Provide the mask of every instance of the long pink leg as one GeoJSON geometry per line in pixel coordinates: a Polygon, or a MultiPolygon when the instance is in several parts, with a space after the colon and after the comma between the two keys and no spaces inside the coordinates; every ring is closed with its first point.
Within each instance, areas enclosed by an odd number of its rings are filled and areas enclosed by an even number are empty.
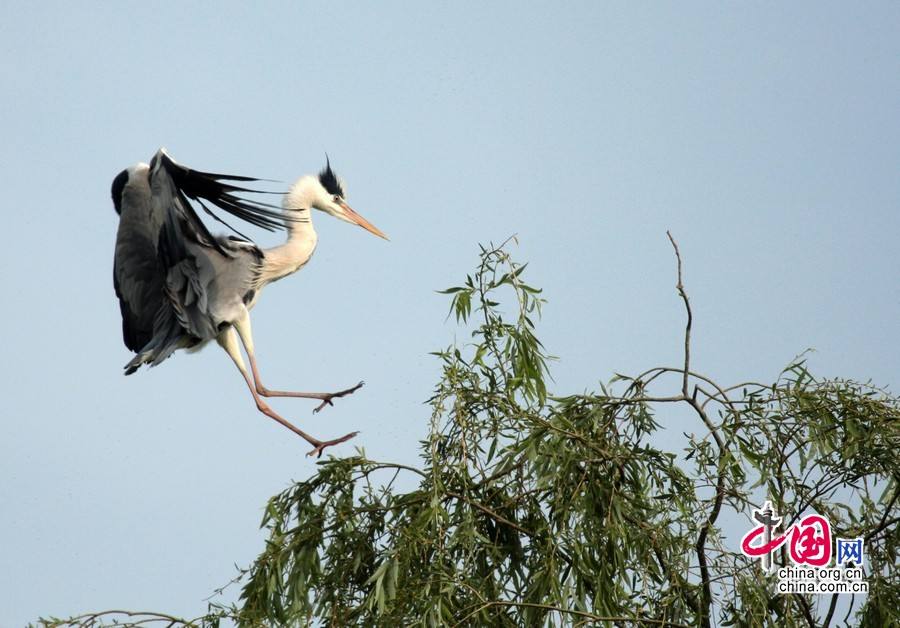
{"type": "Polygon", "coordinates": [[[263,385],[256,361],[249,314],[248,314],[232,324],[238,333],[246,351],[250,364],[256,392],[265,397],[282,397],[309,398],[321,400],[320,404],[313,410],[315,414],[327,405],[333,405],[332,399],[343,397],[353,393],[364,385],[363,381],[350,388],[331,393],[282,391],[270,390],[263,385]]]}
{"type": "Polygon", "coordinates": [[[322,441],[301,430],[272,410],[258,394],[243,362],[234,330],[229,327],[218,335],[217,341],[232,359],[240,371],[253,397],[259,411],[271,418],[301,437],[311,444],[314,448],[306,455],[320,457],[325,448],[342,443],[356,436],[359,432],[352,432],[334,440],[322,441]]]}

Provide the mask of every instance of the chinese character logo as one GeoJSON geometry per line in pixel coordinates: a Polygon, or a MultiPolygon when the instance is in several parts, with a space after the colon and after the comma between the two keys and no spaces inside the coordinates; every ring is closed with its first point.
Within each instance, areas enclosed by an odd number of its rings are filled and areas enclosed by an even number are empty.
{"type": "Polygon", "coordinates": [[[842,539],[837,539],[836,562],[839,566],[848,563],[852,563],[852,566],[861,566],[863,559],[863,538],[851,539],[842,539]]]}
{"type": "MultiPolygon", "coordinates": [[[[770,501],[766,501],[762,508],[753,510],[753,518],[760,524],[745,534],[741,542],[742,553],[750,557],[759,557],[762,569],[767,573],[772,570],[771,553],[779,548],[787,542],[791,560],[798,565],[809,565],[815,567],[823,567],[830,563],[832,555],[832,538],[830,522],[823,517],[815,514],[806,516],[792,526],[782,534],[775,536],[773,534],[781,524],[781,518],[777,516],[772,507],[770,501]],[[759,537],[763,538],[758,542],[754,543],[759,537]]],[[[861,562],[862,548],[860,539],[858,548],[849,541],[846,546],[839,545],[839,552],[844,551],[847,556],[858,556],[861,562]]],[[[845,560],[855,560],[855,558],[846,558],[845,560]]],[[[839,554],[838,562],[842,561],[839,554]]]]}
{"type": "Polygon", "coordinates": [[[795,564],[807,564],[811,566],[822,567],[830,563],[832,554],[831,529],[829,522],[824,518],[818,515],[808,515],[792,527],[789,549],[790,556],[795,564]]]}
{"type": "Polygon", "coordinates": [[[770,553],[783,544],[786,534],[772,539],[772,532],[780,526],[782,519],[775,514],[770,501],[766,501],[762,508],[753,511],[753,517],[760,525],[744,535],[741,542],[741,548],[744,554],[751,557],[760,557],[760,563],[763,570],[768,573],[772,568],[770,553]],[[762,542],[754,546],[752,542],[762,534],[762,542]]]}

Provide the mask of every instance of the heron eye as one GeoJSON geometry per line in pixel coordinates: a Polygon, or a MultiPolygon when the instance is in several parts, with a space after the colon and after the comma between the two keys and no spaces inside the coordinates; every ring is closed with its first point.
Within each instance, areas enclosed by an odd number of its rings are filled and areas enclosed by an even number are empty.
{"type": "Polygon", "coordinates": [[[340,201],[340,196],[338,195],[334,195],[333,198],[334,202],[337,203],[340,201]]]}

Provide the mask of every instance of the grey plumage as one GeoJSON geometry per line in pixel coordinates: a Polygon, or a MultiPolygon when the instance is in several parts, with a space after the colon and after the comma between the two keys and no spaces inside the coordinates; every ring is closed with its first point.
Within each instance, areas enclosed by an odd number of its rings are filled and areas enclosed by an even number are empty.
{"type": "Polygon", "coordinates": [[[266,205],[238,198],[232,192],[249,190],[221,183],[222,179],[250,180],[247,178],[198,172],[179,166],[161,148],[148,167],[138,166],[126,170],[115,179],[112,192],[120,217],[115,251],[114,283],[123,319],[123,338],[127,347],[138,354],[125,366],[126,374],[131,374],[143,364],[158,365],[178,349],[194,346],[215,338],[221,326],[229,324],[240,314],[244,296],[255,287],[263,257],[262,251],[251,242],[211,236],[187,198],[203,199],[241,218],[256,217],[258,225],[270,228],[284,227],[287,218],[270,210],[266,205]]]}
{"type": "Polygon", "coordinates": [[[301,176],[284,196],[282,208],[246,198],[243,193],[256,192],[230,182],[256,181],[252,178],[195,171],[176,163],[161,149],[148,164],[139,164],[116,175],[112,185],[113,203],[119,219],[114,261],[114,287],[120,303],[124,343],[136,356],[125,365],[125,374],[131,374],[144,364],[158,365],[178,349],[199,347],[214,338],[237,366],[259,410],[314,445],[310,455],[320,455],[324,449],[355,437],[356,431],[328,441],[316,439],[279,415],[262,398],[291,397],[320,400],[316,411],[359,389],[363,383],[335,392],[272,391],[263,385],[254,353],[249,312],[264,286],[298,271],[310,260],[318,239],[310,215],[314,208],[387,239],[384,234],[352,209],[343,198],[343,187],[328,163],[320,177],[301,176]],[[289,231],[286,243],[263,251],[247,239],[213,236],[200,219],[193,204],[240,235],[210,208],[210,204],[244,221],[268,230],[283,229],[289,231]],[[248,371],[241,354],[242,345],[251,366],[248,371]]]}

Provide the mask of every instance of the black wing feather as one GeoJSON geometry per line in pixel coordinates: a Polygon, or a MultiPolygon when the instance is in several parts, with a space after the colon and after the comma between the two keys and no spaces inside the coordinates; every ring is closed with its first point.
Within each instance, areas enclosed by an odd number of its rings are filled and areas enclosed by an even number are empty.
{"type": "Polygon", "coordinates": [[[151,172],[157,159],[179,191],[185,196],[194,200],[204,199],[238,218],[264,229],[271,231],[286,229],[291,218],[280,211],[277,206],[236,196],[234,192],[257,193],[258,191],[221,182],[225,180],[242,181],[258,181],[258,178],[204,172],[190,169],[175,162],[161,149],[151,163],[151,172]]]}
{"type": "Polygon", "coordinates": [[[214,237],[197,214],[192,200],[217,221],[248,240],[213,211],[213,206],[247,222],[268,230],[285,229],[293,219],[281,213],[277,206],[239,197],[238,193],[259,193],[255,190],[226,182],[260,181],[256,178],[198,171],[179,165],[162,148],[151,161],[149,170],[130,169],[117,176],[112,187],[113,202],[120,217],[114,266],[114,288],[119,299],[123,322],[123,338],[127,347],[138,354],[126,367],[126,375],[145,363],[158,364],[175,350],[214,336],[216,329],[207,329],[211,323],[190,307],[194,298],[201,297],[203,277],[211,269],[187,250],[190,244],[201,245],[232,259],[236,250],[227,240],[214,237]],[[183,288],[184,295],[172,293],[183,288]]]}

